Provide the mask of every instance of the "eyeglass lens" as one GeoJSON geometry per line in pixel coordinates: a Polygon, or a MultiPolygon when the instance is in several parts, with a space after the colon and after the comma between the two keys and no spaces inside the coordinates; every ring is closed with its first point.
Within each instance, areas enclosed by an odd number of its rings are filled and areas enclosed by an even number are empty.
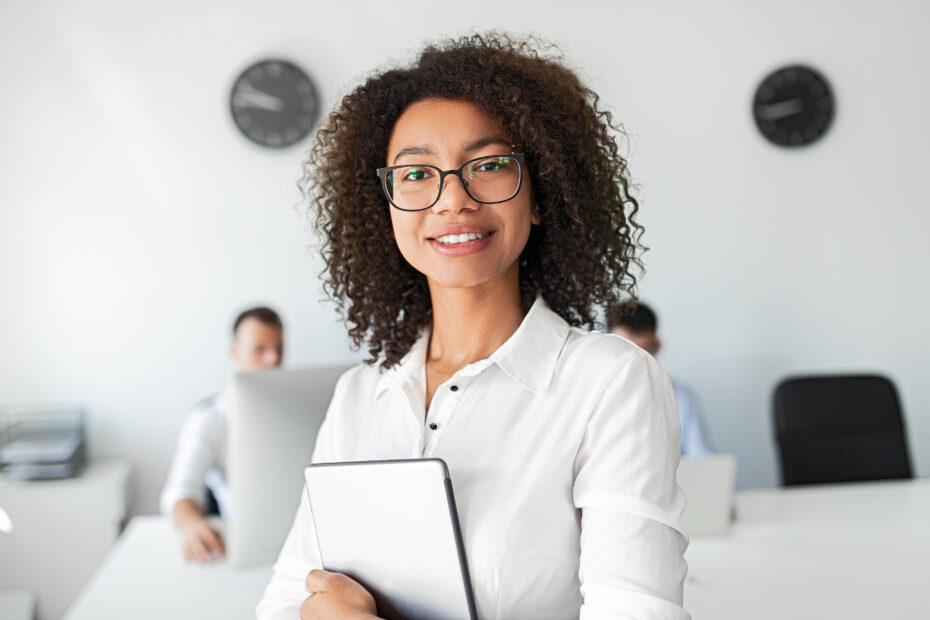
{"type": "MultiPolygon", "coordinates": [[[[466,192],[476,201],[486,203],[500,202],[508,200],[514,196],[519,188],[521,175],[519,162],[514,158],[506,156],[491,156],[467,162],[461,170],[466,192]]],[[[437,201],[440,191],[440,170],[432,166],[412,165],[393,169],[384,177],[385,189],[392,201],[398,208],[406,210],[417,210],[427,208],[437,201]]],[[[447,176],[445,183],[454,182],[447,176]]]]}

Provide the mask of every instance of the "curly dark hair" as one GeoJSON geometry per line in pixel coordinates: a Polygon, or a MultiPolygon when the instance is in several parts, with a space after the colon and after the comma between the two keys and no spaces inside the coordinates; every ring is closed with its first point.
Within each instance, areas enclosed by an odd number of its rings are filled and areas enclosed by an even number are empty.
{"type": "Polygon", "coordinates": [[[356,348],[367,342],[372,364],[380,357],[384,368],[393,367],[410,349],[424,327],[431,325],[432,309],[426,278],[407,263],[394,242],[388,203],[375,172],[384,165],[394,124],[410,104],[429,98],[468,100],[497,120],[524,151],[541,224],[533,227],[519,261],[521,300],[527,310],[538,294],[570,325],[594,326],[599,309],[634,293],[637,278],[632,268],[642,275],[642,227],[634,219],[639,204],[630,194],[629,173],[612,132],[622,133],[609,112],[599,109],[599,96],[583,85],[577,75],[562,64],[557,48],[534,38],[518,40],[501,33],[486,33],[430,44],[409,67],[378,71],[340,101],[318,131],[299,185],[311,205],[322,241],[324,288],[343,315],[356,348]]]}

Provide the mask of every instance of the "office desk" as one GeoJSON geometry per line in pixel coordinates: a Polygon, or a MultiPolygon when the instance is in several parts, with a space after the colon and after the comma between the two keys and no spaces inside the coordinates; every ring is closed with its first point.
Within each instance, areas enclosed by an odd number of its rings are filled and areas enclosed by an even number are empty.
{"type": "Polygon", "coordinates": [[[67,620],[145,620],[221,618],[225,620],[254,619],[256,606],[272,573],[271,565],[235,571],[222,560],[203,565],[187,563],[182,556],[180,538],[169,519],[159,516],[142,516],[133,519],[102,567],[68,613],[67,620]]]}
{"type": "Polygon", "coordinates": [[[59,620],[105,560],[119,534],[127,512],[131,467],[129,462],[119,459],[91,460],[77,477],[54,480],[17,480],[0,477],[0,505],[8,514],[14,528],[7,534],[0,533],[0,589],[25,588],[35,593],[35,612],[37,620],[59,620]]]}
{"type": "Polygon", "coordinates": [[[930,618],[930,599],[926,596],[930,564],[930,479],[747,491],[736,494],[739,518],[728,535],[717,537],[694,537],[686,554],[690,569],[685,588],[685,606],[696,620],[841,618],[845,620],[891,618],[898,620],[930,618]]]}
{"type": "MultiPolygon", "coordinates": [[[[737,494],[739,520],[725,537],[693,537],[686,555],[691,573],[685,585],[685,605],[695,620],[765,620],[842,618],[846,620],[889,618],[901,620],[930,618],[930,605],[925,594],[930,558],[930,480],[925,480],[750,491],[737,494]]],[[[180,541],[169,520],[161,517],[137,517],[132,521],[103,566],[66,617],[70,620],[225,618],[254,618],[254,607],[271,577],[271,566],[236,571],[221,561],[206,565],[187,564],[181,556],[180,541]]]]}

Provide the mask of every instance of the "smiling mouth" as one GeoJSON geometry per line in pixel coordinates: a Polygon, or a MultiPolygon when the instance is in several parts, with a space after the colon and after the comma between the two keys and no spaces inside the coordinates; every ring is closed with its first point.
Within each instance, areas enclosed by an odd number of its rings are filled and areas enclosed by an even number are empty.
{"type": "Polygon", "coordinates": [[[436,238],[429,238],[429,240],[438,242],[444,245],[452,245],[489,238],[494,232],[487,232],[485,233],[467,233],[446,235],[436,238]]]}

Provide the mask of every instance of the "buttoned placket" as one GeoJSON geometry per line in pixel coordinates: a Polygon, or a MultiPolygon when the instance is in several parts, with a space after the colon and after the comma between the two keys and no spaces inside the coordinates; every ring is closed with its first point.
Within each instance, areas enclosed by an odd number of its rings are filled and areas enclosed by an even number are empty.
{"type": "Polygon", "coordinates": [[[462,375],[461,371],[454,375],[438,388],[434,395],[425,419],[423,434],[424,440],[422,444],[422,457],[428,457],[433,454],[444,431],[460,404],[469,383],[472,377],[462,375]]]}
{"type": "Polygon", "coordinates": [[[465,366],[439,387],[434,395],[427,413],[423,430],[422,457],[427,457],[433,454],[445,430],[462,401],[469,386],[493,363],[491,359],[485,359],[465,366]]]}
{"type": "MultiPolygon", "coordinates": [[[[428,334],[424,333],[398,367],[384,379],[383,390],[392,387],[401,389],[408,404],[413,423],[417,425],[418,436],[411,448],[422,457],[429,457],[433,455],[446,428],[462,402],[468,385],[474,382],[480,374],[493,364],[497,364],[505,373],[534,392],[544,390],[554,366],[548,366],[545,376],[534,374],[526,375],[525,365],[513,359],[514,338],[519,336],[523,327],[522,323],[515,335],[489,358],[467,365],[438,387],[425,416],[423,410],[425,403],[426,380],[425,361],[429,341],[428,334]]],[[[545,333],[549,338],[535,339],[524,334],[521,341],[525,346],[532,345],[532,352],[525,353],[554,364],[567,337],[568,327],[562,322],[554,324],[553,331],[545,333]]],[[[540,306],[538,298],[530,313],[540,306]]],[[[544,303],[537,312],[547,312],[544,303]]]]}

